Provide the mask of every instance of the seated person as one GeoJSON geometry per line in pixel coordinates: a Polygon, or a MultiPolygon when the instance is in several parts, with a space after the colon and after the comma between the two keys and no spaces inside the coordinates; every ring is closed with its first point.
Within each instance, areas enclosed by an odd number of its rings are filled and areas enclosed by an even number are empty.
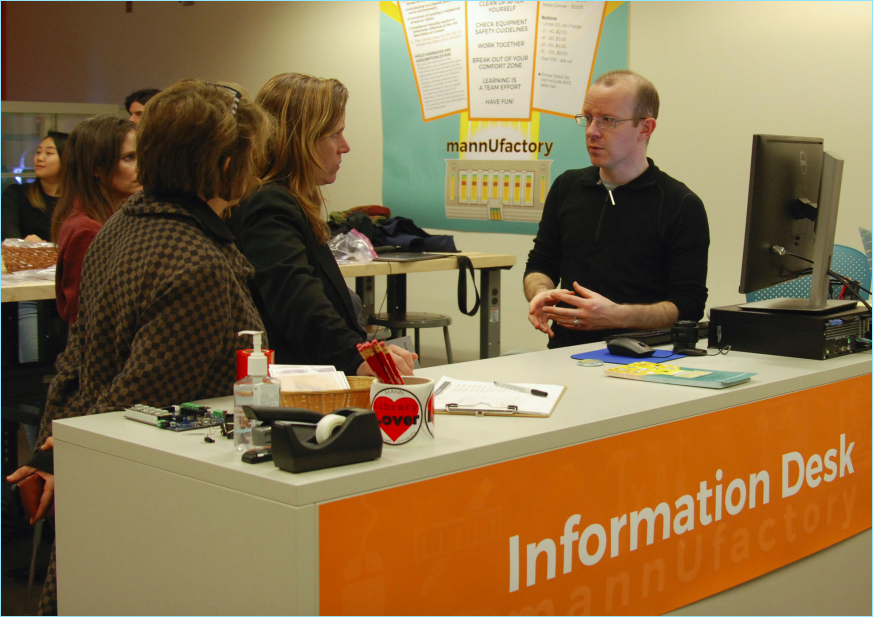
{"type": "MultiPolygon", "coordinates": [[[[159,406],[230,395],[236,378],[236,351],[248,347],[249,341],[237,335],[240,330],[264,330],[246,284],[255,271],[237,249],[221,215],[255,184],[272,119],[257,105],[228,87],[184,79],[158,95],[139,129],[137,151],[143,190],[105,224],[91,245],[83,267],[79,319],[70,329],[69,343],[57,362],[58,374],[52,382],[40,433],[43,455],[51,455],[52,420],[113,411],[139,403],[159,406]]],[[[6,479],[14,483],[35,472],[47,479],[37,519],[50,511],[54,486],[53,463],[38,456],[6,479]]],[[[39,611],[46,614],[56,610],[56,585],[53,553],[39,611]]]]}
{"type": "Polygon", "coordinates": [[[137,176],[136,147],[136,128],[134,124],[109,114],[104,114],[87,119],[76,126],[72,132],[64,155],[61,195],[52,220],[52,241],[58,244],[58,260],[56,272],[56,296],[59,314],[69,324],[76,323],[82,265],[87,250],[101,227],[118,208],[123,201],[141,189],[137,176]]]}
{"type": "MultiPolygon", "coordinates": [[[[270,79],[259,92],[257,100],[278,122],[269,145],[269,164],[262,178],[264,185],[231,214],[230,227],[241,250],[256,269],[253,296],[264,320],[277,364],[330,364],[349,375],[373,375],[369,365],[363,361],[355,345],[367,340],[366,332],[357,319],[352,299],[335,259],[328,246],[329,229],[322,217],[323,202],[320,187],[335,182],[342,158],[350,149],[343,135],[348,90],[336,79],[322,79],[290,72],[270,79]]],[[[416,356],[396,346],[389,347],[402,374],[411,374],[416,356]]]]}
{"type": "Polygon", "coordinates": [[[146,103],[157,94],[161,91],[157,89],[142,89],[129,94],[125,99],[124,106],[130,115],[129,120],[137,125],[140,123],[146,103]]]}
{"type": "MultiPolygon", "coordinates": [[[[63,132],[49,131],[47,135],[38,145],[33,161],[35,181],[24,184],[12,183],[2,193],[2,238],[20,238],[31,242],[50,241],[52,216],[58,201],[61,182],[61,160],[68,134],[63,132]]],[[[39,360],[38,306],[36,301],[18,302],[19,358],[20,363],[34,362],[39,360]]],[[[32,446],[36,436],[35,426],[29,424],[24,426],[32,446]]],[[[53,314],[50,319],[58,319],[53,314]]]]}
{"type": "Polygon", "coordinates": [[[22,184],[12,183],[2,193],[2,238],[21,238],[28,241],[49,241],[50,237],[52,215],[56,206],[61,186],[61,159],[68,136],[62,132],[50,131],[38,146],[33,161],[36,180],[31,183],[22,184]]]}
{"type": "Polygon", "coordinates": [[[659,170],[646,155],[647,142],[655,129],[659,105],[658,93],[649,81],[631,71],[613,71],[598,77],[586,95],[582,115],[575,117],[584,130],[592,167],[563,172],[552,185],[524,275],[524,292],[530,303],[529,320],[537,329],[550,335],[549,348],[593,342],[623,331],[667,328],[678,319],[700,321],[707,297],[706,279],[709,238],[707,217],[701,200],[686,186],[659,170]]]}

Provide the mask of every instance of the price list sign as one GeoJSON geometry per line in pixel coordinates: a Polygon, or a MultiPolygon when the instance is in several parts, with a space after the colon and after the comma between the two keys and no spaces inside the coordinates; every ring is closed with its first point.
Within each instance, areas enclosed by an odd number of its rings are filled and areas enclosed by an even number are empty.
{"type": "Polygon", "coordinates": [[[534,77],[534,90],[533,109],[559,115],[571,117],[579,113],[588,87],[604,14],[605,2],[540,2],[538,21],[536,51],[536,73],[534,77]]]}

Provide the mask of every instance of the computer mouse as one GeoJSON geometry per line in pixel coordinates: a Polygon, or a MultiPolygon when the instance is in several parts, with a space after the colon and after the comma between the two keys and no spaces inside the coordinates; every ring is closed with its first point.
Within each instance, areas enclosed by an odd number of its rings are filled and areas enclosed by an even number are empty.
{"type": "Polygon", "coordinates": [[[655,350],[654,348],[638,340],[624,337],[621,337],[612,339],[607,342],[607,348],[609,352],[614,355],[639,358],[648,357],[654,354],[655,350]]]}

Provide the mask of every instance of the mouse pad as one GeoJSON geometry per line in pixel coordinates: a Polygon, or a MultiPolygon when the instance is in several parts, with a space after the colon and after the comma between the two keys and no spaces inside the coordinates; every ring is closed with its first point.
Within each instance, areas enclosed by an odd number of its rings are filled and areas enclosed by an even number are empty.
{"type": "Polygon", "coordinates": [[[675,354],[670,350],[666,350],[656,349],[654,355],[641,358],[636,358],[616,355],[612,354],[606,349],[592,351],[577,354],[570,356],[574,359],[595,359],[608,363],[626,365],[634,362],[643,361],[657,363],[681,359],[688,356],[681,354],[675,354]]]}

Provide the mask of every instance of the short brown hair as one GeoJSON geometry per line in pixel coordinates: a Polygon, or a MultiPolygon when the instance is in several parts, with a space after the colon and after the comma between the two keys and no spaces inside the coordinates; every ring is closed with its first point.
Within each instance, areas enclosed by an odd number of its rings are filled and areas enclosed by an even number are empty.
{"type": "Polygon", "coordinates": [[[134,123],[110,114],[102,114],[85,120],[75,126],[66,142],[61,159],[62,163],[60,196],[52,217],[51,233],[52,241],[57,242],[61,226],[72,212],[74,200],[78,199],[83,209],[90,218],[102,224],[112,215],[119,204],[113,202],[111,195],[112,178],[119,163],[122,145],[129,132],[137,130],[134,123]]]}
{"type": "Polygon", "coordinates": [[[201,196],[208,200],[216,196],[229,201],[240,199],[255,185],[264,160],[265,146],[271,127],[271,120],[261,107],[246,97],[239,86],[225,86],[186,78],[176,83],[149,100],[137,131],[137,158],[139,166],[139,179],[145,190],[157,192],[177,191],[201,196]],[[237,91],[242,93],[234,114],[233,108],[237,91]]]}
{"type": "Polygon", "coordinates": [[[348,89],[336,79],[325,79],[297,73],[284,73],[271,78],[261,89],[256,100],[277,120],[277,128],[269,143],[268,167],[261,179],[265,182],[278,182],[285,186],[302,208],[319,243],[324,245],[330,237],[326,223],[320,217],[323,200],[317,180],[317,170],[320,164],[315,154],[315,148],[318,141],[327,134],[343,119],[348,98],[348,89]]]}
{"type": "MultiPolygon", "coordinates": [[[[637,89],[634,113],[634,118],[645,118],[649,117],[657,119],[659,111],[659,96],[657,90],[649,80],[630,70],[613,70],[599,76],[592,85],[601,85],[607,87],[612,87],[622,80],[628,80],[634,83],[637,89]]],[[[635,121],[635,125],[639,122],[635,121]]]]}

